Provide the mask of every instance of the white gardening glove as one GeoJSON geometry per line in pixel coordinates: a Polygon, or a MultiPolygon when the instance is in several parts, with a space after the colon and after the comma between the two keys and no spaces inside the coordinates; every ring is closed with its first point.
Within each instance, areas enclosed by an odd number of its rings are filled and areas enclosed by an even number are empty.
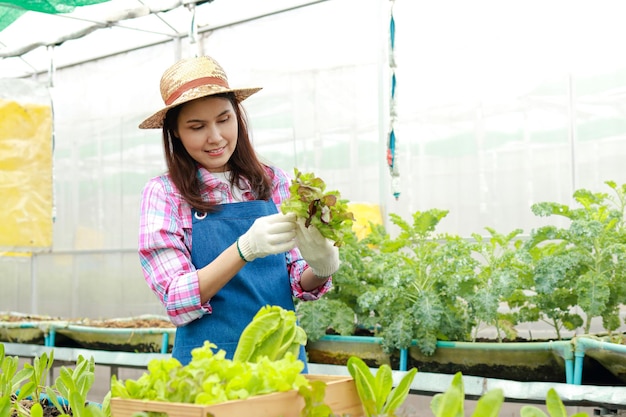
{"type": "Polygon", "coordinates": [[[297,245],[303,257],[316,276],[323,278],[329,277],[338,270],[340,264],[338,247],[334,246],[332,241],[324,237],[315,226],[311,225],[307,228],[303,219],[297,219],[296,237],[297,245]]]}
{"type": "Polygon", "coordinates": [[[237,242],[237,246],[239,253],[243,260],[247,262],[273,254],[283,253],[292,249],[295,247],[296,226],[294,213],[285,214],[277,213],[277,214],[265,216],[256,219],[247,232],[238,238],[237,242]]]}

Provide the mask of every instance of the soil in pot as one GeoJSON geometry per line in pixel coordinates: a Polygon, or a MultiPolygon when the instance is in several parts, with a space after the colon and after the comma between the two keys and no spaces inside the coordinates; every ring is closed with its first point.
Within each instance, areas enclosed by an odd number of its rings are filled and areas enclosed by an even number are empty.
{"type": "MultiPolygon", "coordinates": [[[[55,417],[61,414],[57,408],[46,400],[43,400],[41,403],[43,411],[43,417],[55,417]]],[[[21,406],[28,410],[36,403],[32,400],[25,399],[20,401],[21,406]]],[[[18,417],[18,414],[14,409],[11,413],[10,417],[18,417]]]]}
{"type": "Polygon", "coordinates": [[[146,315],[127,318],[98,320],[84,319],[64,319],[18,313],[0,313],[0,342],[31,344],[44,344],[44,335],[53,327],[55,331],[54,346],[59,347],[96,349],[100,350],[117,351],[160,353],[163,340],[163,333],[167,332],[170,336],[167,351],[171,352],[176,327],[165,317],[152,315],[146,315]],[[141,329],[136,332],[132,329],[141,329]]]}
{"type": "Polygon", "coordinates": [[[74,347],[112,351],[155,353],[161,353],[164,340],[164,334],[167,333],[165,339],[168,345],[164,351],[171,352],[175,335],[175,326],[166,318],[146,316],[119,319],[97,320],[86,320],[66,326],[56,328],[57,335],[65,337],[54,346],[67,347],[74,347]]]}

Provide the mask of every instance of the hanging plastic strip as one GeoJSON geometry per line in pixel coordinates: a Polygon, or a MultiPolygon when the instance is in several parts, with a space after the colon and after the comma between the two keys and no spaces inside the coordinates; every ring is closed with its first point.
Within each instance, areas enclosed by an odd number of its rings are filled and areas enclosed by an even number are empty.
{"type": "Polygon", "coordinates": [[[390,14],[389,37],[389,66],[391,77],[391,89],[389,111],[390,123],[387,144],[387,162],[390,170],[391,180],[391,190],[395,199],[398,200],[400,195],[400,184],[399,171],[397,157],[397,140],[395,132],[395,123],[397,118],[396,103],[396,85],[397,83],[395,69],[396,71],[395,52],[395,22],[393,12],[394,0],[390,0],[390,14]]]}
{"type": "MultiPolygon", "coordinates": [[[[48,81],[48,89],[50,96],[50,104],[52,120],[51,126],[52,126],[51,138],[52,142],[52,153],[54,156],[56,141],[55,143],[56,135],[54,114],[55,94],[55,85],[56,65],[55,58],[55,45],[48,45],[47,48],[49,58],[48,81]]],[[[52,158],[52,166],[51,170],[52,178],[52,223],[56,222],[57,209],[56,192],[56,188],[54,158],[52,158]]]]}

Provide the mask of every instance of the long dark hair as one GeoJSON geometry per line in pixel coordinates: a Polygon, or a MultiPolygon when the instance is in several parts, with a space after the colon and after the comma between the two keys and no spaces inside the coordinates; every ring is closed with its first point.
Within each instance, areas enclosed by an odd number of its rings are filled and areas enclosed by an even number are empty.
{"type": "MultiPolygon", "coordinates": [[[[182,108],[183,104],[169,110],[165,117],[163,125],[163,142],[166,164],[173,182],[186,202],[199,212],[211,212],[216,210],[215,203],[203,201],[201,194],[204,186],[197,175],[198,164],[189,154],[184,147],[181,140],[174,135],[178,117],[182,108]]],[[[258,158],[250,140],[246,112],[233,93],[227,93],[211,96],[226,98],[231,101],[237,118],[238,128],[237,144],[228,164],[231,184],[238,184],[244,178],[250,182],[253,193],[257,200],[270,200],[272,190],[272,179],[258,158]]]]}

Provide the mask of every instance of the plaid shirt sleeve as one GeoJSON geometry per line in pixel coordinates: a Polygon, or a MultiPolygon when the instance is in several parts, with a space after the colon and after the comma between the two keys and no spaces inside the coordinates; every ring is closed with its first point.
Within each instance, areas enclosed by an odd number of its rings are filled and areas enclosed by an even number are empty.
{"type": "MultiPolygon", "coordinates": [[[[312,291],[304,291],[301,285],[301,278],[302,274],[308,267],[307,263],[302,257],[297,247],[286,253],[286,258],[293,296],[304,301],[311,301],[319,299],[322,295],[328,292],[332,286],[332,277],[325,282],[325,284],[312,291]]],[[[278,168],[273,168],[274,175],[273,200],[277,206],[280,212],[280,204],[290,196],[289,188],[291,179],[286,172],[278,168]]]]}
{"type": "MultiPolygon", "coordinates": [[[[146,282],[162,303],[172,323],[179,327],[211,312],[210,303],[201,304],[200,294],[196,269],[191,262],[191,232],[192,226],[191,209],[182,199],[179,193],[175,191],[167,175],[151,179],[144,188],[142,195],[139,238],[139,257],[146,282]]],[[[313,291],[304,291],[300,284],[302,273],[308,266],[297,249],[295,248],[285,254],[293,296],[305,301],[317,300],[332,287],[332,279],[313,291]]],[[[284,171],[273,167],[274,174],[272,199],[280,211],[280,202],[289,197],[290,179],[284,171]]],[[[231,194],[218,196],[208,196],[226,203],[234,202],[231,194]]]]}
{"type": "Polygon", "coordinates": [[[144,188],[142,196],[139,239],[139,256],[144,276],[148,285],[161,301],[172,323],[178,326],[188,323],[211,311],[210,305],[201,305],[196,269],[191,262],[191,209],[183,202],[178,193],[172,192],[171,185],[165,176],[151,179],[144,188]]]}

